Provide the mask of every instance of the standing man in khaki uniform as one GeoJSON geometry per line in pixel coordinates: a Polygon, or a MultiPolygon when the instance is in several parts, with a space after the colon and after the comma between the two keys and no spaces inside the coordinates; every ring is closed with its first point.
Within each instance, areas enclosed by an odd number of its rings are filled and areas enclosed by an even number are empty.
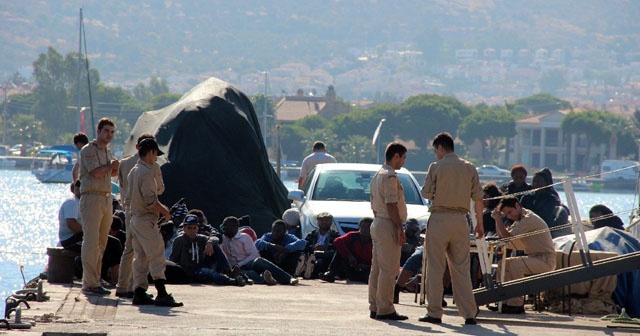
{"type": "MultiPolygon", "coordinates": [[[[552,237],[545,221],[532,211],[521,206],[516,197],[503,198],[500,203],[493,211],[491,216],[495,220],[497,232],[500,238],[507,238],[533,232],[540,232],[537,234],[531,235],[512,241],[514,248],[525,251],[526,256],[521,256],[506,258],[505,263],[505,281],[509,281],[522,278],[527,274],[536,274],[551,271],[556,268],[556,254],[552,237]],[[502,219],[502,213],[514,223],[507,229],[502,219]]],[[[502,308],[501,312],[507,314],[524,314],[524,298],[520,296],[506,301],[502,308]]],[[[501,264],[499,264],[498,274],[501,274],[501,264]]]]}
{"type": "Polygon", "coordinates": [[[109,231],[113,218],[111,192],[111,177],[116,176],[119,168],[119,161],[114,158],[108,146],[113,139],[115,131],[115,126],[112,120],[107,118],[101,118],[97,126],[97,135],[95,139],[83,147],[80,153],[80,167],[79,178],[81,182],[80,189],[80,215],[83,225],[83,242],[81,251],[83,271],[82,282],[82,292],[88,295],[107,295],[111,292],[101,286],[101,277],[102,257],[106,247],[109,231]]]}
{"type": "Polygon", "coordinates": [[[159,148],[155,139],[148,138],[142,140],[138,145],[139,149],[138,153],[140,158],[128,176],[128,199],[130,204],[131,220],[128,226],[134,252],[133,271],[134,305],[146,305],[151,304],[174,307],[182,306],[182,302],[176,302],[172,296],[166,292],[166,285],[165,268],[164,242],[158,228],[159,215],[163,215],[167,221],[171,217],[168,208],[158,200],[156,175],[153,167],[157,161],[157,157],[164,154],[159,148]],[[158,293],[156,300],[149,297],[146,292],[148,285],[147,276],[150,273],[158,293]]]}
{"type": "MultiPolygon", "coordinates": [[[[116,296],[121,297],[133,297],[133,290],[131,286],[132,274],[132,266],[134,254],[130,234],[131,230],[126,230],[126,239],[120,263],[120,269],[116,292],[116,296]]],[[[118,179],[119,185],[122,191],[122,200],[125,210],[125,222],[128,226],[131,220],[131,215],[130,202],[127,198],[130,194],[124,191],[128,190],[127,176],[140,158],[137,152],[135,154],[123,159],[120,164],[118,175],[118,179]]],[[[156,176],[157,194],[160,195],[164,192],[164,185],[161,171],[159,166],[156,162],[153,166],[154,174],[156,176]]],[[[139,150],[139,143],[146,138],[156,139],[152,134],[146,133],[138,137],[136,146],[136,150],[139,150]]]]}
{"type": "Polygon", "coordinates": [[[483,235],[483,192],[476,169],[473,164],[457,156],[454,151],[454,142],[450,133],[442,132],[435,137],[432,143],[437,160],[429,166],[424,185],[421,192],[425,198],[433,200],[429,209],[431,213],[427,226],[424,251],[427,255],[426,274],[427,314],[418,319],[423,322],[442,323],[443,276],[448,260],[452,281],[454,299],[459,312],[465,319],[465,324],[477,324],[476,317],[478,310],[472,291],[472,285],[470,275],[470,234],[466,216],[470,209],[471,200],[473,200],[477,224],[474,230],[475,236],[480,239],[483,235]]]}
{"type": "Polygon", "coordinates": [[[407,150],[404,145],[397,143],[390,143],[385,150],[385,163],[372,179],[370,187],[371,198],[371,205],[374,215],[374,220],[371,226],[371,237],[373,241],[372,260],[368,286],[368,297],[370,313],[370,317],[380,320],[405,320],[409,317],[396,313],[393,302],[395,279],[398,274],[400,265],[401,247],[406,241],[402,225],[407,220],[407,209],[402,186],[395,171],[403,167],[405,163],[407,150]]]}

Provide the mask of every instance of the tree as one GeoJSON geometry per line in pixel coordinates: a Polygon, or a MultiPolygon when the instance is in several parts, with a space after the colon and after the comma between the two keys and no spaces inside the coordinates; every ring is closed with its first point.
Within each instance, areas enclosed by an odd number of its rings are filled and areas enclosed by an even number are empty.
{"type": "Polygon", "coordinates": [[[493,162],[496,158],[500,144],[506,143],[508,139],[516,136],[515,123],[515,117],[508,112],[504,107],[491,107],[484,105],[478,105],[474,113],[464,118],[458,130],[458,136],[467,146],[472,144],[477,140],[480,142],[482,151],[482,162],[493,162]]]}
{"type": "Polygon", "coordinates": [[[174,103],[178,101],[182,96],[178,94],[168,93],[163,93],[153,97],[150,102],[147,106],[147,110],[156,110],[161,109],[174,103]]]}
{"type": "Polygon", "coordinates": [[[561,128],[565,136],[568,137],[573,134],[578,135],[583,135],[586,140],[586,146],[587,150],[583,164],[583,167],[588,168],[590,167],[592,162],[590,162],[592,145],[599,144],[608,144],[611,134],[609,130],[605,127],[606,120],[611,120],[610,113],[604,111],[592,110],[582,112],[573,112],[568,114],[561,122],[561,128]]]}
{"type": "Polygon", "coordinates": [[[42,135],[43,127],[42,122],[37,119],[33,114],[19,114],[12,117],[9,121],[11,135],[16,143],[22,143],[24,144],[29,143],[40,142],[44,139],[42,135]]]}

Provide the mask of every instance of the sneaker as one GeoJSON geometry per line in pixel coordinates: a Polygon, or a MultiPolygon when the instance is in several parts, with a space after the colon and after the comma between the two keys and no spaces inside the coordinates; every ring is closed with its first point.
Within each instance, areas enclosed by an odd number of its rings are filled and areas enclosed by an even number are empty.
{"type": "Polygon", "coordinates": [[[304,254],[301,254],[298,259],[298,260],[293,276],[296,277],[302,276],[303,272],[304,274],[305,272],[306,259],[304,254]]]}
{"type": "Polygon", "coordinates": [[[246,283],[246,284],[251,285],[255,284],[254,283],[254,280],[250,278],[244,273],[240,272],[242,273],[240,273],[241,275],[244,279],[246,283]]]}
{"type": "Polygon", "coordinates": [[[235,264],[231,270],[230,269],[229,277],[233,278],[237,278],[238,276],[242,275],[241,269],[236,265],[235,264]]]}
{"type": "Polygon", "coordinates": [[[293,286],[297,285],[299,282],[300,281],[296,278],[291,278],[289,284],[293,286]]]}
{"type": "Polygon", "coordinates": [[[179,307],[183,306],[183,302],[176,302],[174,298],[173,298],[171,294],[169,294],[162,296],[158,296],[156,300],[155,301],[155,305],[158,306],[175,307],[179,307]]]}
{"type": "Polygon", "coordinates": [[[313,275],[313,274],[316,258],[315,254],[311,254],[307,260],[303,277],[305,279],[311,279],[313,275]]]}
{"type": "Polygon", "coordinates": [[[273,277],[270,271],[269,270],[265,270],[262,275],[262,276],[264,279],[266,284],[270,286],[276,285],[277,283],[277,282],[273,277]]]}
{"type": "Polygon", "coordinates": [[[111,291],[108,290],[101,286],[97,286],[99,287],[87,288],[83,288],[82,291],[85,295],[96,295],[100,296],[109,295],[111,294],[111,291]]]}
{"type": "Polygon", "coordinates": [[[153,305],[155,304],[155,300],[146,293],[142,294],[133,296],[132,304],[135,305],[153,305]]]}
{"type": "Polygon", "coordinates": [[[335,281],[335,275],[331,272],[329,271],[322,274],[321,273],[320,279],[327,282],[332,283],[336,282],[335,281]]]}

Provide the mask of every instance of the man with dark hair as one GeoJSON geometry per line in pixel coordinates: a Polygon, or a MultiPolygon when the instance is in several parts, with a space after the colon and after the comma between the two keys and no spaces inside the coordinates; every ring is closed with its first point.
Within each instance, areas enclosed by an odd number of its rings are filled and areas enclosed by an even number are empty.
{"type": "Polygon", "coordinates": [[[506,194],[514,194],[524,192],[532,189],[532,186],[527,183],[526,180],[528,172],[524,166],[518,164],[511,167],[510,174],[512,179],[510,182],[506,183],[501,186],[501,190],[506,194]]]}
{"type": "Polygon", "coordinates": [[[305,157],[301,165],[300,175],[298,182],[298,189],[302,189],[302,187],[308,175],[312,168],[321,163],[337,163],[336,159],[331,155],[326,152],[326,148],[325,144],[321,141],[316,141],[313,145],[312,154],[305,157]]]}
{"type": "Polygon", "coordinates": [[[298,280],[274,264],[260,256],[251,237],[247,234],[239,231],[240,222],[235,216],[230,216],[225,218],[220,226],[223,235],[221,245],[230,265],[239,267],[257,284],[263,284],[272,285],[279,284],[298,285],[298,280]]]}
{"type": "MultiPolygon", "coordinates": [[[[76,148],[80,151],[85,145],[89,143],[89,140],[86,134],[80,132],[76,134],[75,134],[73,138],[73,143],[76,148]]],[[[72,178],[74,182],[78,179],[79,171],[79,161],[77,161],[74,165],[72,171],[72,178]]]]}
{"type": "Polygon", "coordinates": [[[260,238],[255,241],[255,245],[262,258],[270,261],[291,275],[295,276],[295,270],[300,257],[303,253],[306,245],[306,241],[298,238],[286,232],[286,225],[284,221],[278,219],[273,222],[271,232],[266,233],[260,238]]]}
{"type": "Polygon", "coordinates": [[[343,279],[367,283],[369,278],[371,266],[372,254],[372,244],[370,232],[370,228],[373,221],[372,217],[364,217],[358,222],[359,231],[350,231],[334,240],[334,244],[336,251],[330,264],[327,272],[320,276],[322,280],[333,283],[337,276],[343,279]]]}
{"type": "MultiPolygon", "coordinates": [[[[133,288],[131,288],[132,278],[133,248],[131,244],[130,231],[125,228],[127,237],[120,263],[120,269],[116,291],[116,296],[121,297],[133,297],[133,288]]],[[[123,159],[118,170],[118,183],[121,189],[122,200],[125,210],[125,223],[129,224],[131,216],[130,201],[127,197],[131,194],[125,192],[128,188],[128,183],[127,179],[128,175],[140,158],[138,152],[123,159]]],[[[152,167],[157,185],[157,194],[160,195],[164,192],[164,184],[160,167],[156,162],[152,167]]],[[[147,139],[156,139],[152,134],[146,133],[138,137],[136,145],[136,150],[140,149],[139,145],[142,140],[147,139]]]]}
{"type": "Polygon", "coordinates": [[[130,203],[131,219],[128,229],[134,252],[133,271],[134,305],[143,305],[154,304],[160,306],[178,307],[183,305],[182,302],[176,302],[171,294],[167,293],[165,285],[166,281],[165,270],[164,242],[158,228],[159,215],[163,216],[166,221],[172,217],[167,207],[158,200],[156,174],[153,167],[157,161],[157,157],[164,154],[159,148],[155,139],[148,138],[140,141],[138,153],[140,158],[128,176],[127,198],[130,203]],[[156,300],[149,297],[146,292],[148,285],[147,277],[150,273],[158,293],[156,300]]]}
{"type": "Polygon", "coordinates": [[[454,299],[459,312],[465,319],[465,324],[477,324],[476,317],[478,310],[472,291],[472,284],[470,276],[470,240],[467,214],[470,210],[470,201],[473,200],[477,224],[474,230],[476,238],[483,237],[483,194],[477,171],[473,164],[457,156],[454,150],[454,139],[449,133],[443,132],[436,135],[432,143],[437,161],[431,163],[421,193],[426,199],[433,200],[429,210],[431,214],[428,221],[424,249],[427,256],[426,272],[427,312],[419,321],[438,324],[442,322],[443,308],[442,309],[443,279],[447,264],[451,272],[454,299]]]}
{"type": "Polygon", "coordinates": [[[107,244],[108,234],[112,221],[111,177],[116,176],[119,168],[119,161],[115,159],[108,145],[113,139],[115,132],[115,126],[112,120],[107,118],[101,118],[98,124],[96,138],[80,150],[80,161],[79,178],[81,182],[80,191],[81,195],[79,209],[83,224],[82,265],[83,265],[82,292],[88,295],[107,295],[111,293],[100,285],[100,270],[102,266],[102,258],[107,244]]]}
{"type": "Polygon", "coordinates": [[[624,230],[624,224],[618,216],[614,215],[612,210],[608,207],[602,204],[596,204],[590,208],[589,213],[590,220],[594,227],[594,229],[598,229],[604,227],[610,227],[615,229],[624,230]]]}
{"type": "Polygon", "coordinates": [[[374,220],[371,226],[371,235],[373,242],[371,270],[369,280],[368,296],[370,317],[382,320],[405,320],[409,317],[397,313],[393,304],[395,280],[400,268],[401,247],[406,241],[402,224],[407,220],[407,208],[402,186],[395,171],[402,168],[406,161],[407,148],[396,141],[387,145],[385,152],[386,161],[372,179],[370,185],[370,193],[371,205],[374,215],[374,220]]]}
{"type": "Polygon", "coordinates": [[[496,231],[495,226],[495,222],[491,216],[492,211],[499,205],[500,199],[495,199],[503,195],[503,194],[494,182],[487,182],[483,187],[483,220],[484,232],[487,236],[491,235],[495,235],[496,231]]]}
{"type": "MultiPolygon", "coordinates": [[[[545,222],[533,212],[521,206],[520,202],[514,197],[509,197],[501,200],[497,208],[491,213],[495,221],[497,232],[500,238],[509,238],[527,233],[538,232],[537,234],[533,234],[511,241],[515,249],[524,250],[527,256],[507,257],[504,271],[505,281],[509,281],[522,278],[527,274],[536,274],[551,271],[556,268],[556,258],[553,240],[545,222]],[[503,214],[514,223],[507,229],[504,224],[502,218],[503,214]]],[[[525,312],[523,296],[507,300],[502,307],[502,313],[511,314],[521,314],[525,312]]],[[[501,274],[501,265],[499,264],[498,274],[501,274]]]]}

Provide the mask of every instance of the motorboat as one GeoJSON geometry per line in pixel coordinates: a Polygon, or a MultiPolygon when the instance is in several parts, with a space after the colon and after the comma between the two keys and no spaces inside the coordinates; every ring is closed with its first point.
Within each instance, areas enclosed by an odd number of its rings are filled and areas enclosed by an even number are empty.
{"type": "Polygon", "coordinates": [[[39,155],[50,155],[50,160],[42,162],[34,161],[32,168],[32,172],[39,181],[43,183],[69,183],[73,181],[72,172],[77,156],[77,150],[75,151],[62,149],[43,149],[39,151],[39,155]]]}

